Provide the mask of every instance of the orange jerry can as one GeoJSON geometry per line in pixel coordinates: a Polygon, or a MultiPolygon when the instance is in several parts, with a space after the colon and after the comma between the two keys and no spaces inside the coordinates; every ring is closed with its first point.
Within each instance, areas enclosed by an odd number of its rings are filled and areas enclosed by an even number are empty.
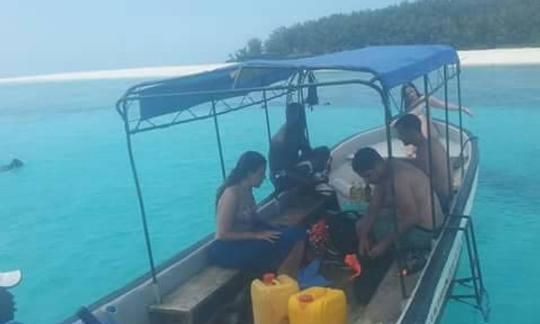
{"type": "Polygon", "coordinates": [[[299,291],[299,286],[295,280],[286,275],[280,275],[276,278],[274,274],[265,274],[262,281],[258,279],[254,280],[251,285],[251,290],[252,306],[255,324],[288,324],[288,301],[291,296],[299,291]]]}
{"type": "Polygon", "coordinates": [[[288,305],[290,324],[347,324],[347,309],[346,296],[342,290],[318,287],[314,287],[302,291],[290,297],[288,305]]]}

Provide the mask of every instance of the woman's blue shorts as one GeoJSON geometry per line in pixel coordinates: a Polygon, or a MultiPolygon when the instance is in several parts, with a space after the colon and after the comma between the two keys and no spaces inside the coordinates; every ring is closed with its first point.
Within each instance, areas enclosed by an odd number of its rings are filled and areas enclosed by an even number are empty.
{"type": "Polygon", "coordinates": [[[307,235],[306,230],[299,227],[290,227],[283,229],[264,229],[267,230],[275,230],[281,233],[278,240],[272,243],[265,240],[257,239],[235,240],[215,240],[210,249],[210,258],[213,264],[225,268],[229,268],[238,269],[244,271],[263,272],[276,271],[281,264],[285,259],[294,245],[298,242],[306,239],[307,235]]]}

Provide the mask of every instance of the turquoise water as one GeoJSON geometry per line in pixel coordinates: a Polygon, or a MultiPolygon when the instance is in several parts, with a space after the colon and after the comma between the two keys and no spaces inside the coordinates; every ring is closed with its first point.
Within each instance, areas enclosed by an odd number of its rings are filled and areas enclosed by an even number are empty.
{"type": "MultiPolygon", "coordinates": [[[[25,281],[14,290],[18,303],[17,318],[27,323],[55,323],[71,314],[80,306],[89,303],[147,271],[147,261],[134,189],[128,162],[122,125],[113,107],[115,100],[129,86],[141,80],[94,81],[0,86],[0,162],[7,162],[14,156],[26,161],[25,167],[14,172],[0,174],[0,203],[2,207],[0,234],[0,269],[22,268],[25,281]]],[[[481,154],[480,177],[474,213],[486,285],[491,295],[492,323],[538,323],[536,310],[540,303],[534,288],[540,286],[540,263],[536,259],[540,245],[540,178],[537,167],[540,163],[540,90],[540,67],[467,68],[464,72],[464,101],[477,115],[466,123],[479,137],[481,154]]],[[[135,151],[148,209],[149,223],[156,259],[161,262],[214,229],[213,198],[220,176],[213,126],[210,121],[139,135],[134,138],[135,151]]],[[[321,101],[329,101],[332,106],[323,106],[309,114],[310,132],[314,144],[333,144],[356,130],[382,124],[382,115],[373,96],[344,87],[321,92],[321,101]]],[[[267,152],[264,113],[259,109],[252,109],[222,119],[224,148],[229,168],[239,153],[249,148],[267,152]]],[[[481,318],[470,308],[450,302],[443,323],[478,323],[481,318]]],[[[271,107],[272,130],[282,122],[282,109],[271,107]]],[[[257,194],[260,199],[270,190],[267,183],[257,194]]]]}

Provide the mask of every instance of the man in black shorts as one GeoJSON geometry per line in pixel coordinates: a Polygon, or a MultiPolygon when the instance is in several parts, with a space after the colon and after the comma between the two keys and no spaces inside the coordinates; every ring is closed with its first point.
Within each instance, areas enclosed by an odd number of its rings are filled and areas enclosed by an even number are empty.
{"type": "Polygon", "coordinates": [[[306,135],[306,126],[304,114],[304,107],[298,103],[289,103],[286,109],[286,122],[272,138],[269,153],[269,158],[270,178],[277,192],[296,187],[303,186],[312,186],[320,181],[321,175],[327,168],[330,157],[330,150],[326,147],[318,147],[312,150],[306,135]]]}

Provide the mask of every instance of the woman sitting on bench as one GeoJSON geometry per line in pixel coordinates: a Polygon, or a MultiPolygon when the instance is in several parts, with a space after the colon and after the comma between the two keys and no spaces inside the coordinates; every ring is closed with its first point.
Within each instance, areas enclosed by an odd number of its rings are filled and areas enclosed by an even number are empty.
{"type": "Polygon", "coordinates": [[[216,239],[210,250],[210,257],[214,264],[226,268],[230,268],[259,273],[271,271],[295,276],[303,256],[306,231],[295,227],[277,229],[265,224],[261,224],[256,221],[256,205],[252,190],[260,186],[265,178],[266,160],[259,152],[247,151],[241,156],[236,165],[222,185],[218,190],[216,199],[217,221],[216,239]]]}

